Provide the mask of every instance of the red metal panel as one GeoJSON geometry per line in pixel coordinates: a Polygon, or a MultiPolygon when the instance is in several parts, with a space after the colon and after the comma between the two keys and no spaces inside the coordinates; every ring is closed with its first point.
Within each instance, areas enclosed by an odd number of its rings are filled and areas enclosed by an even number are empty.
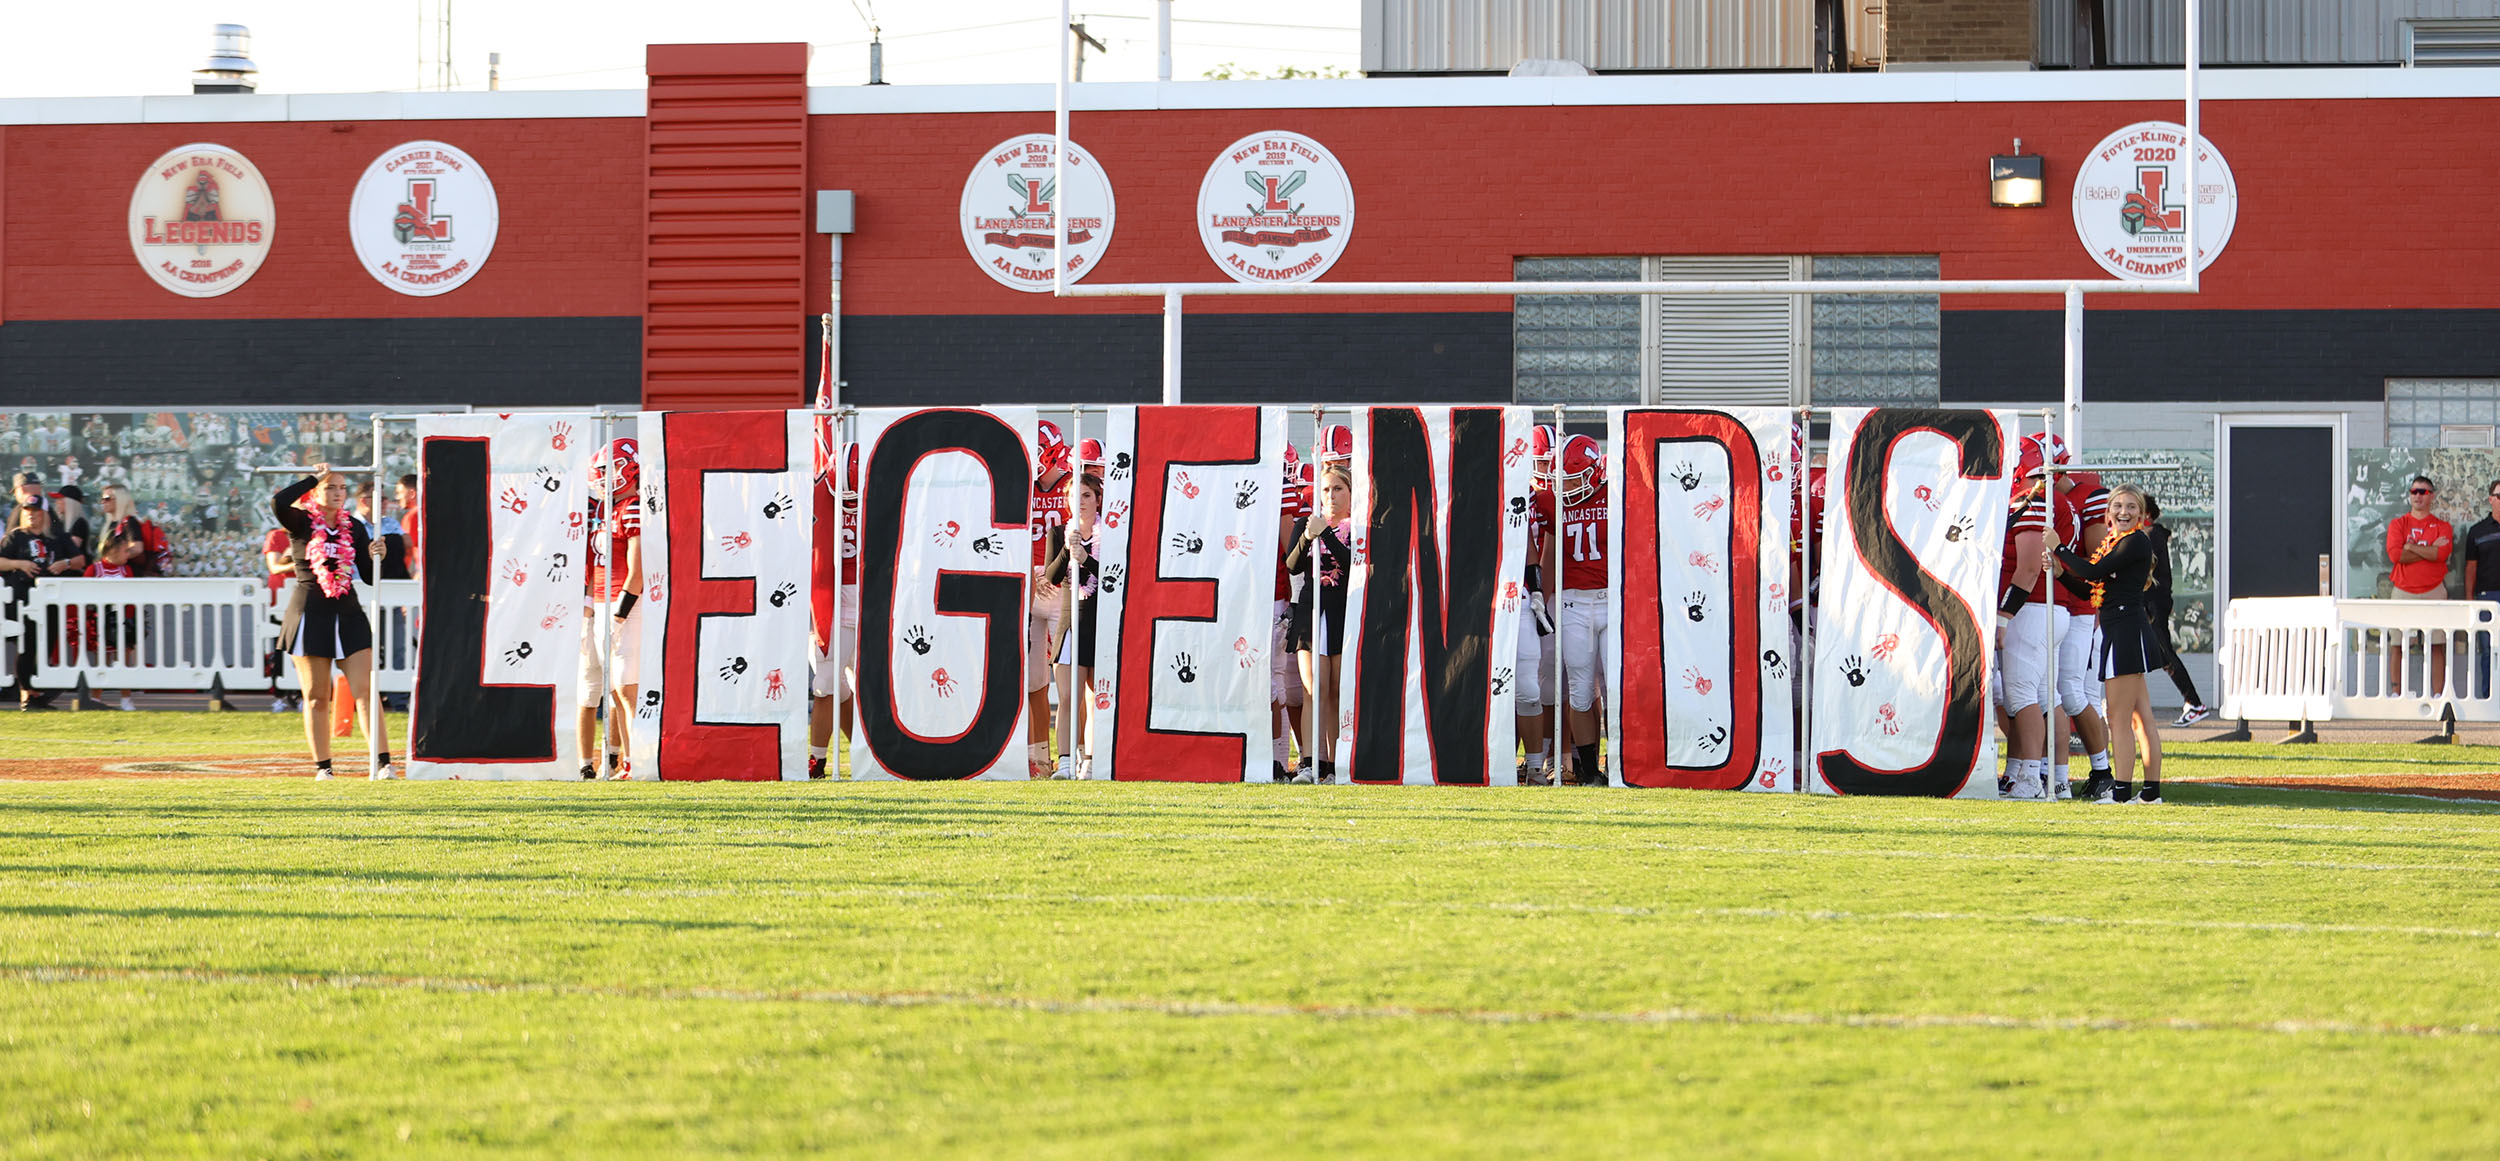
{"type": "Polygon", "coordinates": [[[697,410],[788,406],[805,401],[807,182],[806,44],[654,45],[647,51],[648,109],[645,129],[643,398],[646,407],[697,410]]]}

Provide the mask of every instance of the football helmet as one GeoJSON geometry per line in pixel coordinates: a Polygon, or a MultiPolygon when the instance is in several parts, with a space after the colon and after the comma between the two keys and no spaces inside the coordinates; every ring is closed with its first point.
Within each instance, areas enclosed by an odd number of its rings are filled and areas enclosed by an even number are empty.
{"type": "Polygon", "coordinates": [[[1066,472],[1070,466],[1071,450],[1060,428],[1047,419],[1038,421],[1035,445],[1037,467],[1034,482],[1039,486],[1055,472],[1066,472]]]}
{"type": "Polygon", "coordinates": [[[1320,460],[1324,463],[1349,462],[1353,454],[1353,436],[1350,427],[1340,424],[1328,425],[1321,433],[1320,446],[1320,460]]]}
{"type": "Polygon", "coordinates": [[[1556,428],[1549,424],[1538,424],[1533,428],[1530,441],[1533,484],[1544,486],[1550,486],[1554,477],[1560,442],[1556,428]]]}
{"type": "Polygon", "coordinates": [[[1604,484],[1604,453],[1595,440],[1587,435],[1572,435],[1565,441],[1557,462],[1556,489],[1565,505],[1580,503],[1596,493],[1604,484]]]}
{"type": "Polygon", "coordinates": [[[638,445],[634,438],[621,437],[612,440],[607,447],[594,454],[590,469],[590,483],[594,497],[612,501],[632,494],[639,487],[638,445]]]}

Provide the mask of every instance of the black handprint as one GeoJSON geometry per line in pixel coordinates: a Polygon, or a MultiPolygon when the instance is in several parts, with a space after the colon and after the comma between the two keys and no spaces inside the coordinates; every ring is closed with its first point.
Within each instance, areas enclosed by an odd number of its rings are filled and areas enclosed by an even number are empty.
{"type": "Polygon", "coordinates": [[[1961,516],[1947,526],[1943,533],[1947,542],[1961,542],[1974,531],[1974,522],[1969,516],[1961,516]]]}
{"type": "Polygon", "coordinates": [[[562,478],[554,469],[547,467],[539,467],[536,472],[536,478],[544,491],[551,493],[561,490],[563,485],[562,478]]]}
{"type": "Polygon", "coordinates": [[[655,515],[664,515],[666,511],[665,493],[656,482],[645,485],[642,491],[642,505],[646,512],[655,515]]]}
{"type": "Polygon", "coordinates": [[[507,664],[516,666],[523,660],[531,656],[533,649],[532,643],[525,641],[505,651],[504,657],[507,664]]]}
{"type": "Polygon", "coordinates": [[[1863,686],[1866,676],[1861,657],[1851,655],[1844,658],[1840,663],[1841,674],[1852,688],[1863,686]]]}
{"type": "Polygon", "coordinates": [[[1705,749],[1715,751],[1723,748],[1729,737],[1729,732],[1726,727],[1714,725],[1700,740],[1705,749]]]}
{"type": "Polygon", "coordinates": [[[548,581],[556,581],[569,563],[569,554],[564,552],[556,552],[550,556],[546,573],[548,581]]]}
{"type": "Polygon", "coordinates": [[[747,661],[742,655],[734,658],[719,668],[719,675],[722,679],[735,683],[747,669],[747,661]]]}
{"type": "Polygon", "coordinates": [[[1706,593],[1697,590],[1688,594],[1686,602],[1688,620],[1698,623],[1705,619],[1708,599],[1706,593]]]}
{"type": "Polygon", "coordinates": [[[1670,471],[1671,477],[1687,492],[1695,490],[1702,481],[1696,469],[1690,463],[1677,463],[1670,471]]]}
{"type": "Polygon", "coordinates": [[[646,719],[656,715],[661,701],[661,691],[657,688],[650,688],[644,692],[637,710],[637,716],[646,719]]]}
{"type": "Polygon", "coordinates": [[[986,557],[1000,554],[1004,551],[995,536],[983,536],[975,540],[972,545],[975,552],[980,555],[986,557]]]}
{"type": "Polygon", "coordinates": [[[1508,691],[1513,677],[1513,669],[1506,667],[1494,669],[1491,685],[1491,693],[1496,696],[1500,696],[1508,691]]]}
{"type": "Polygon", "coordinates": [[[1106,594],[1116,593],[1124,575],[1124,566],[1115,564],[1104,567],[1099,578],[1098,592],[1106,594]]]}
{"type": "Polygon", "coordinates": [[[1180,653],[1174,659],[1172,667],[1179,680],[1184,683],[1193,683],[1196,676],[1192,656],[1187,653],[1180,653]]]}
{"type": "Polygon", "coordinates": [[[1763,651],[1762,660],[1766,673],[1775,679],[1781,679],[1787,676],[1784,660],[1779,652],[1775,649],[1763,651]]]}
{"type": "Polygon", "coordinates": [[[922,626],[915,625],[908,628],[904,635],[905,644],[917,655],[925,656],[931,651],[932,641],[922,626]]]}
{"type": "Polygon", "coordinates": [[[1510,514],[1514,516],[1524,516],[1527,510],[1528,499],[1523,496],[1513,496],[1509,498],[1508,507],[1510,514]]]}
{"type": "Polygon", "coordinates": [[[784,582],[775,589],[768,597],[769,603],[776,608],[784,607],[788,601],[796,594],[795,584],[784,582]]]}
{"type": "Polygon", "coordinates": [[[1112,459],[1111,480],[1121,480],[1127,478],[1132,468],[1133,462],[1131,455],[1125,451],[1114,454],[1112,459]]]}
{"type": "Polygon", "coordinates": [[[769,520],[779,518],[791,508],[791,500],[787,495],[777,493],[763,506],[762,515],[769,520]]]}
{"type": "Polygon", "coordinates": [[[1237,510],[1246,510],[1256,502],[1258,487],[1256,480],[1246,480],[1238,485],[1235,493],[1234,502],[1237,510]]]}
{"type": "Polygon", "coordinates": [[[1174,550],[1188,554],[1197,554],[1203,549],[1203,539],[1196,534],[1175,532],[1171,538],[1171,544],[1174,550]]]}

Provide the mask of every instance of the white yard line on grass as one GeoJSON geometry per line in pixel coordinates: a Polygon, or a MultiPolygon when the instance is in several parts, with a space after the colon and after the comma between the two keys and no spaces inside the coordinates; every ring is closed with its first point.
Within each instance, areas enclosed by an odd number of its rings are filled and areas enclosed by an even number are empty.
{"type": "Polygon", "coordinates": [[[1963,1028],[2032,1031],[2169,1031],[2419,1038],[2492,1035],[2500,1030],[2480,1025],[2401,1024],[2299,1019],[2236,1021],[2078,1017],[2024,1017],[1977,1013],[1736,1012],[1681,1008],[1642,1010],[1516,1010],[1392,1005],[1307,1005],[1143,998],[1056,998],[987,993],[854,990],[764,990],[731,988],[610,986],[466,977],[416,977],[337,973],[248,972],[213,969],[138,969],[86,965],[0,966],[0,978],[36,983],[159,982],[357,990],[750,1003],[815,1004],[878,1008],[980,1008],[1060,1014],[1136,1014],[1191,1018],[1229,1017],[1367,1021],[1430,1021],[1490,1025],[1582,1023],[1639,1026],[1707,1025],[1897,1029],[1963,1028]]]}

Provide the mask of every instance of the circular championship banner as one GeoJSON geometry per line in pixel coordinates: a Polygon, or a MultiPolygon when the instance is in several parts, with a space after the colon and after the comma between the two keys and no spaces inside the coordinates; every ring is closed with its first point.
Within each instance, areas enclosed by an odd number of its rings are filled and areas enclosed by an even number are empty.
{"type": "MultiPolygon", "coordinates": [[[[2080,240],[2098,263],[2113,276],[2133,280],[2175,279],[2185,271],[2186,130],[2175,122],[2151,121],[2131,125],[2104,138],[2077,169],[2072,210],[2080,240]]],[[[2237,202],[2236,183],[2223,157],[2200,134],[2196,212],[2197,270],[2206,269],[2226,246],[2235,224],[2237,202]]]]}
{"type": "Polygon", "coordinates": [[[966,248],[991,278],[1015,290],[1046,293],[1052,289],[1056,215],[1062,203],[1069,208],[1066,280],[1074,283],[1097,265],[1110,242],[1117,213],[1111,185],[1097,160],[1071,140],[1066,170],[1069,190],[1058,189],[1052,134],[1026,134],[997,144],[976,163],[964,186],[959,205],[959,219],[966,248]]]}
{"type": "Polygon", "coordinates": [[[1295,133],[1274,131],[1250,135],[1228,146],[1208,170],[1198,195],[1198,226],[1209,257],[1234,280],[1247,283],[1300,282],[1319,278],[1342,256],[1354,223],[1354,200],[1349,179],[1333,155],[1316,141],[1295,133]]]}
{"type": "Polygon", "coordinates": [[[130,202],[128,225],[133,254],[151,277],[168,290],[190,297],[212,297],[232,291],[250,279],[264,263],[274,238],[274,199],[260,171],[243,155],[218,144],[184,144],[160,156],[140,179],[130,202]]]}
{"type": "Polygon", "coordinates": [[[392,291],[413,296],[432,296],[450,292],[475,276],[493,250],[499,227],[499,207],[492,183],[475,159],[456,147],[436,140],[407,141],[382,153],[366,167],[351,197],[349,235],[364,270],[392,291]]]}

